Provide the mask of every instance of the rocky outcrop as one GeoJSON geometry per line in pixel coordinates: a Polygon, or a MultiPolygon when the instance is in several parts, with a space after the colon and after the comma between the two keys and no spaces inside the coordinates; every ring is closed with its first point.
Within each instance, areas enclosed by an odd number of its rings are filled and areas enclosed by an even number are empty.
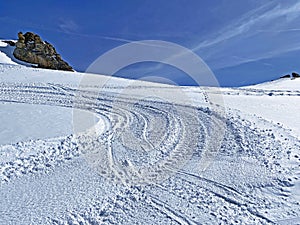
{"type": "Polygon", "coordinates": [[[291,77],[290,74],[286,74],[288,75],[281,76],[280,78],[290,78],[291,77]]]}
{"type": "Polygon", "coordinates": [[[16,42],[15,44],[15,41],[7,40],[2,40],[2,42],[6,43],[11,46],[15,46],[16,42]]]}
{"type": "Polygon", "coordinates": [[[51,44],[46,41],[43,41],[40,36],[31,32],[28,32],[23,35],[21,31],[18,34],[18,40],[15,45],[16,47],[13,53],[14,57],[20,60],[24,61],[28,63],[37,64],[37,67],[57,70],[74,71],[72,67],[68,63],[64,61],[51,44]]]}
{"type": "Polygon", "coordinates": [[[293,72],[292,75],[293,78],[299,78],[300,76],[298,73],[293,72]]]}
{"type": "Polygon", "coordinates": [[[279,78],[291,78],[292,79],[299,78],[300,76],[298,73],[294,72],[293,71],[292,75],[288,74],[281,77],[279,78]]]}

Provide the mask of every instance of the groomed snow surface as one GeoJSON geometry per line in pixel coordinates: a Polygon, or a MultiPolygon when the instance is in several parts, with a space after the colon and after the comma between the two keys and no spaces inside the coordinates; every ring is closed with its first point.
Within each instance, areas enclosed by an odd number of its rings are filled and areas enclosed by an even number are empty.
{"type": "Polygon", "coordinates": [[[283,79],[263,84],[240,88],[179,87],[86,74],[31,68],[12,63],[6,43],[0,42],[0,219],[1,224],[162,224],[300,224],[300,79],[283,79]]]}

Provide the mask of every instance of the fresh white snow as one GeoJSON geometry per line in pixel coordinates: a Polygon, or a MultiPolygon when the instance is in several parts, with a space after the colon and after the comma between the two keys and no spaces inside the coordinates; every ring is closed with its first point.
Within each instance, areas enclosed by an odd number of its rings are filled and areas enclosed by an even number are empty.
{"type": "Polygon", "coordinates": [[[56,71],[26,67],[15,63],[12,55],[6,54],[13,49],[0,40],[0,224],[277,224],[300,224],[300,118],[298,114],[300,110],[300,79],[282,79],[262,84],[239,88],[181,87],[88,74],[56,71]]]}
{"type": "Polygon", "coordinates": [[[1,104],[0,119],[0,144],[11,144],[22,141],[27,141],[35,139],[42,139],[63,136],[67,135],[71,133],[73,129],[72,124],[72,110],[66,108],[49,106],[45,105],[35,105],[18,103],[18,104],[9,103],[7,104],[1,104]]]}
{"type": "Polygon", "coordinates": [[[6,64],[10,64],[17,65],[17,63],[12,60],[12,57],[8,57],[12,55],[13,50],[14,49],[9,46],[8,45],[7,43],[3,42],[0,39],[0,62],[6,64]]]}

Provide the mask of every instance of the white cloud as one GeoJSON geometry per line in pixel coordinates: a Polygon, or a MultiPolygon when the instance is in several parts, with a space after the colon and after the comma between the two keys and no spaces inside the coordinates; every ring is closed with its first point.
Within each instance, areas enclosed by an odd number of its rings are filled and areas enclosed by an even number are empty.
{"type": "Polygon", "coordinates": [[[256,26],[260,26],[271,22],[276,19],[282,16],[286,16],[286,21],[282,21],[283,23],[290,22],[300,17],[300,1],[295,4],[287,7],[282,7],[281,5],[277,5],[269,10],[265,10],[271,6],[270,2],[260,7],[249,12],[236,22],[226,27],[216,35],[217,37],[213,39],[205,41],[196,46],[193,50],[196,50],[210,46],[235,37],[239,35],[245,34],[245,32],[250,32],[252,27],[253,28],[256,26]]]}
{"type": "Polygon", "coordinates": [[[79,31],[78,30],[79,26],[72,20],[68,19],[61,19],[60,22],[59,27],[61,30],[62,31],[66,33],[73,32],[79,31]]]}
{"type": "Polygon", "coordinates": [[[215,63],[217,68],[221,68],[233,66],[252,61],[257,61],[262,59],[269,58],[291,51],[299,49],[299,43],[298,34],[300,38],[300,1],[295,2],[288,2],[274,5],[274,2],[270,2],[250,11],[235,22],[230,24],[210,38],[200,43],[192,49],[193,51],[197,51],[208,60],[219,59],[220,62],[215,63]]]}

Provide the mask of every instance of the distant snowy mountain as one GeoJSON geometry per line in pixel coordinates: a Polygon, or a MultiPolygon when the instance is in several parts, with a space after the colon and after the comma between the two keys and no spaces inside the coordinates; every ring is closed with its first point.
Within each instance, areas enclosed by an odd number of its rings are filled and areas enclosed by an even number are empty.
{"type": "Polygon", "coordinates": [[[0,224],[300,224],[300,99],[300,79],[280,79],[272,82],[239,88],[182,87],[96,75],[39,69],[18,64],[11,54],[12,48],[0,40],[0,216],[0,224]]]}

